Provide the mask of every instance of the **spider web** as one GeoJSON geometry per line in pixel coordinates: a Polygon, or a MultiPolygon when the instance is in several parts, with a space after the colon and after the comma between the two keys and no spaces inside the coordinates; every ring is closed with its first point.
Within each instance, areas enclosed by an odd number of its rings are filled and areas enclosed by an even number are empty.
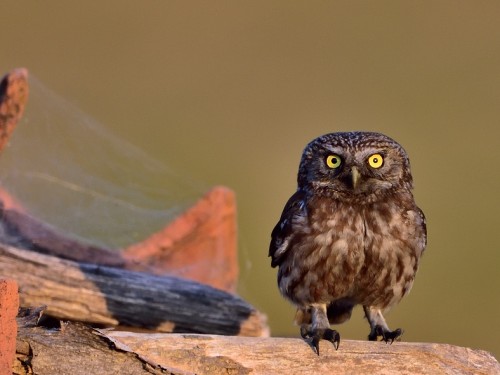
{"type": "Polygon", "coordinates": [[[30,95],[24,116],[14,132],[9,144],[0,156],[0,185],[15,197],[32,216],[57,228],[67,235],[85,242],[112,248],[120,248],[141,240],[160,229],[191,204],[207,189],[205,185],[184,175],[180,175],[131,144],[113,134],[97,121],[47,88],[31,75],[30,80],[30,95]]]}

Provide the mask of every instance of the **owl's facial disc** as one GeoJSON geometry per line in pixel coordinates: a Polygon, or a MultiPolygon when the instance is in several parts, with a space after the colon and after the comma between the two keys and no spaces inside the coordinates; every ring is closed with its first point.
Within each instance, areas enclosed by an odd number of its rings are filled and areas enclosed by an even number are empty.
{"type": "Polygon", "coordinates": [[[339,171],[339,174],[331,177],[333,183],[332,188],[337,191],[342,191],[350,195],[364,195],[373,193],[390,188],[392,184],[384,179],[384,174],[379,172],[383,166],[383,156],[380,154],[373,154],[368,157],[364,156],[356,159],[348,158],[345,163],[343,171],[339,171]]]}

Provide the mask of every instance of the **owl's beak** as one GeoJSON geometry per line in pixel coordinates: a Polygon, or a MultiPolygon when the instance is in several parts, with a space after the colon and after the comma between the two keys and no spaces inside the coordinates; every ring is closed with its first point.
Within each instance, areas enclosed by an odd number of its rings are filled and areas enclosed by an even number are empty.
{"type": "Polygon", "coordinates": [[[360,179],[361,175],[359,171],[356,166],[353,166],[351,170],[351,174],[352,182],[353,189],[356,189],[360,179]]]}

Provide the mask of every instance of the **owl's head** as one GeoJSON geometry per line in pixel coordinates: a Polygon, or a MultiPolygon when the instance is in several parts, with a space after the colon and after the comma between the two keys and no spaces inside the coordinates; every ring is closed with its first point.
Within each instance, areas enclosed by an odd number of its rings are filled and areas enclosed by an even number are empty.
{"type": "Polygon", "coordinates": [[[392,139],[380,133],[368,132],[341,132],[327,134],[315,139],[307,145],[303,153],[298,174],[298,183],[299,189],[312,189],[315,193],[347,199],[351,198],[374,199],[387,193],[401,189],[412,190],[412,179],[408,157],[402,146],[392,139]]]}

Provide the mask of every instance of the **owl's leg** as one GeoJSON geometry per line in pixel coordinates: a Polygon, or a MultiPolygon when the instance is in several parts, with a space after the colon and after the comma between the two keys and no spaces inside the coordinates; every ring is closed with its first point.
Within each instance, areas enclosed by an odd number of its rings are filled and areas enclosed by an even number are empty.
{"type": "Polygon", "coordinates": [[[326,305],[314,305],[307,309],[307,313],[310,314],[311,319],[309,324],[305,321],[302,322],[300,331],[301,335],[304,339],[312,339],[311,344],[319,357],[319,343],[321,339],[329,341],[333,344],[336,350],[338,349],[340,341],[340,336],[338,332],[331,329],[326,312],[326,305]]]}
{"type": "Polygon", "coordinates": [[[300,326],[300,333],[302,338],[305,339],[309,339],[310,337],[309,333],[310,333],[312,325],[311,309],[309,308],[298,308],[295,316],[294,323],[300,326]]]}
{"type": "Polygon", "coordinates": [[[393,341],[398,338],[403,334],[403,330],[399,328],[393,331],[390,330],[384,318],[380,309],[374,307],[368,306],[363,306],[366,317],[369,322],[371,329],[371,331],[368,337],[369,341],[376,341],[380,335],[383,341],[392,344],[393,341]]]}

